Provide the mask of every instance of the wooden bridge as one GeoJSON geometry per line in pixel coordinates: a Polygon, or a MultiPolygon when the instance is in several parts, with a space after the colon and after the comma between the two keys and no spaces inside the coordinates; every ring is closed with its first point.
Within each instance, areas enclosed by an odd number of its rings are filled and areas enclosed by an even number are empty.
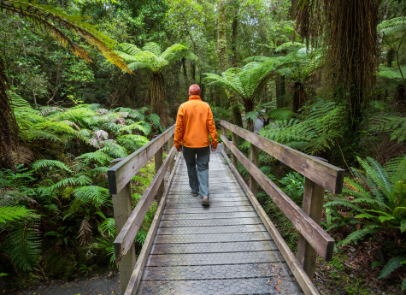
{"type": "Polygon", "coordinates": [[[200,198],[192,196],[188,181],[186,166],[181,153],[174,162],[176,150],[173,144],[174,126],[126,158],[113,161],[108,173],[110,192],[113,196],[114,214],[118,235],[115,241],[115,254],[120,268],[121,294],[300,294],[319,294],[312,282],[317,254],[327,261],[332,259],[334,241],[320,226],[325,189],[332,193],[341,193],[344,170],[331,165],[322,160],[305,154],[240,128],[225,121],[221,121],[223,132],[221,139],[232,154],[231,162],[225,150],[211,155],[209,164],[210,208],[202,207],[200,198]],[[302,209],[298,206],[258,169],[259,148],[305,176],[305,185],[302,209]],[[300,232],[297,257],[293,254],[256,199],[258,183],[300,232]],[[131,209],[131,192],[130,179],[153,157],[155,157],[156,175],[135,208],[131,209]],[[140,254],[135,260],[134,239],[154,198],[159,205],[140,254]],[[238,135],[251,143],[250,160],[233,143],[238,143],[238,135]],[[248,186],[236,170],[237,160],[251,173],[248,186]],[[168,142],[168,155],[163,163],[162,149],[168,142]],[[171,173],[165,188],[163,180],[168,169],[171,173]],[[232,135],[232,143],[226,138],[227,132],[232,135]]]}

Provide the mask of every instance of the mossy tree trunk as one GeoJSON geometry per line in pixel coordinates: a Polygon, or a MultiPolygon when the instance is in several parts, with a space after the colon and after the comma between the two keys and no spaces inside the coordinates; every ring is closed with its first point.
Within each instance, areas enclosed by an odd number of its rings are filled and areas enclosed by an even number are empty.
{"type": "Polygon", "coordinates": [[[167,127],[168,121],[168,114],[166,105],[167,97],[164,82],[163,75],[160,73],[154,73],[152,78],[152,82],[150,92],[151,104],[151,108],[152,112],[157,114],[160,118],[161,126],[167,127]]]}
{"type": "Polygon", "coordinates": [[[14,163],[12,155],[12,150],[17,151],[18,143],[18,125],[14,116],[14,112],[10,104],[9,97],[7,93],[8,86],[7,85],[7,78],[5,72],[5,67],[4,62],[2,57],[0,55],[0,166],[6,167],[14,170],[14,163]]]}
{"type": "MultiPolygon", "coordinates": [[[[226,5],[223,0],[219,0],[218,3],[219,14],[218,19],[218,50],[217,52],[220,64],[221,71],[226,71],[229,66],[227,48],[227,28],[226,5]]],[[[241,113],[236,95],[231,92],[227,92],[227,96],[230,103],[233,123],[241,127],[243,126],[242,121],[241,113]]],[[[234,10],[232,42],[232,49],[237,49],[233,47],[233,44],[236,44],[236,40],[238,20],[237,15],[238,11],[234,10]]],[[[235,55],[235,50],[232,54],[235,55]]],[[[233,61],[233,58],[230,59],[233,61]]],[[[233,5],[235,7],[237,6],[233,5]]]]}
{"type": "Polygon", "coordinates": [[[294,89],[294,93],[292,107],[292,111],[296,113],[302,108],[306,100],[306,95],[305,88],[302,83],[298,82],[295,82],[293,87],[294,89]]]}

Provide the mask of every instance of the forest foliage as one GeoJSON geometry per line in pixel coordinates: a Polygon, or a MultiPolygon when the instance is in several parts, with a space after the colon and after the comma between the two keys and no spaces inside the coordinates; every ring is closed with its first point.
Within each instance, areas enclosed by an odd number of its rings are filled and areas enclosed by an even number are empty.
{"type": "MultiPolygon", "coordinates": [[[[96,266],[115,267],[113,244],[115,230],[111,197],[108,193],[106,173],[111,160],[128,156],[174,123],[179,105],[187,100],[188,85],[196,83],[201,86],[201,98],[210,104],[217,124],[224,119],[305,153],[327,159],[331,164],[347,169],[343,194],[334,196],[326,193],[322,226],[337,240],[336,255],[347,259],[354,268],[346,268],[342,263],[318,264],[318,270],[326,279],[323,286],[330,290],[344,289],[342,294],[369,294],[369,279],[362,273],[372,273],[375,279],[372,287],[396,293],[406,289],[406,250],[406,173],[406,6],[403,1],[249,0],[59,1],[4,0],[0,2],[0,108],[1,139],[0,146],[0,276],[8,276],[22,287],[52,278],[73,279],[77,273],[87,274],[96,266]],[[343,284],[344,276],[356,275],[353,285],[343,284]],[[365,254],[354,257],[351,253],[353,248],[365,254]],[[18,274],[25,276],[18,283],[18,274]]],[[[261,151],[259,168],[301,207],[304,178],[261,151]]],[[[298,234],[268,196],[261,189],[257,197],[294,251],[297,244],[298,234]]],[[[134,206],[152,179],[154,163],[150,162],[131,180],[134,206]]],[[[135,240],[139,252],[153,217],[155,202],[135,240]]],[[[250,143],[241,141],[239,149],[248,155],[250,143]]],[[[238,170],[248,180],[248,171],[240,164],[238,170]]]]}

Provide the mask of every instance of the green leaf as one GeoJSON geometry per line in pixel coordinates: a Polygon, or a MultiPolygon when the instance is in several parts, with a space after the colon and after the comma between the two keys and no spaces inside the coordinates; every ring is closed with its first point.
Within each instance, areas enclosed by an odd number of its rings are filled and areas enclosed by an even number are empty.
{"type": "Polygon", "coordinates": [[[404,279],[403,280],[401,287],[401,291],[405,291],[406,289],[406,278],[404,279]]]}
{"type": "Polygon", "coordinates": [[[401,222],[401,224],[400,229],[402,233],[406,230],[406,219],[402,219],[401,222]]]}
{"type": "Polygon", "coordinates": [[[93,214],[96,214],[103,218],[104,219],[106,219],[106,216],[100,211],[98,211],[93,214]]]}
{"type": "Polygon", "coordinates": [[[380,219],[381,223],[383,223],[390,220],[395,219],[393,216],[379,216],[379,221],[380,219]]]}
{"type": "Polygon", "coordinates": [[[371,268],[374,268],[383,264],[383,262],[381,261],[373,261],[371,264],[371,268]]]}
{"type": "Polygon", "coordinates": [[[401,262],[404,260],[406,260],[406,256],[398,256],[396,257],[391,259],[385,266],[382,270],[378,278],[379,279],[383,278],[387,276],[393,272],[395,270],[401,266],[401,262]]]}

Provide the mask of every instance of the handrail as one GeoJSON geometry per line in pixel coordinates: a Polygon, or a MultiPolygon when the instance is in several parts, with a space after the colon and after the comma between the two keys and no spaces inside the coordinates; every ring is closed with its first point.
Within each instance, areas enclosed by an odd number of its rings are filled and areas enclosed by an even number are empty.
{"type": "Polygon", "coordinates": [[[267,194],[271,197],[281,210],[289,219],[293,224],[295,228],[299,231],[312,246],[320,256],[327,261],[331,260],[334,247],[334,240],[313,220],[297,205],[270,179],[258,168],[224,136],[221,134],[221,138],[225,144],[248,171],[253,178],[258,182],[267,194]]]}
{"type": "Polygon", "coordinates": [[[134,240],[149,208],[153,201],[155,196],[158,203],[162,203],[163,189],[163,181],[165,174],[169,167],[173,169],[173,160],[177,149],[173,146],[173,138],[175,126],[173,126],[147,144],[127,157],[111,161],[111,167],[108,171],[108,177],[109,191],[112,195],[116,230],[118,234],[114,243],[116,260],[119,265],[121,287],[121,294],[123,295],[130,280],[133,270],[136,265],[134,240]],[[155,175],[151,183],[134,209],[132,211],[131,192],[131,186],[130,181],[152,157],[155,157],[155,175]],[[168,155],[162,164],[162,149],[166,142],[168,142],[168,155]]]}
{"type": "Polygon", "coordinates": [[[169,165],[173,160],[176,151],[176,147],[172,147],[172,148],[163,164],[154,177],[147,189],[127,220],[125,224],[116,238],[114,242],[115,252],[117,262],[120,262],[122,258],[128,251],[134,242],[134,240],[141,226],[145,216],[164,177],[169,165]]]}
{"type": "Polygon", "coordinates": [[[153,140],[136,151],[116,164],[107,171],[108,177],[109,190],[110,194],[116,194],[131,180],[133,176],[137,174],[142,167],[148,162],[150,158],[155,155],[157,151],[161,149],[164,144],[168,141],[170,137],[174,134],[175,126],[172,126],[153,140]]]}
{"type": "Polygon", "coordinates": [[[290,167],[329,191],[334,194],[340,194],[342,191],[344,172],[345,170],[332,165],[284,145],[268,139],[232,124],[221,119],[220,125],[226,128],[235,134],[243,138],[290,167]]]}
{"type": "Polygon", "coordinates": [[[256,188],[259,183],[263,189],[274,201],[282,211],[289,219],[300,233],[297,257],[298,261],[303,267],[307,275],[312,279],[314,275],[316,255],[317,253],[327,261],[332,259],[334,245],[334,241],[320,226],[324,196],[324,188],[333,193],[341,193],[343,184],[343,175],[345,170],[281,144],[258,135],[225,121],[221,119],[220,124],[223,128],[223,135],[220,136],[227,147],[232,153],[232,165],[236,168],[238,159],[250,174],[250,189],[256,196],[256,188]],[[303,210],[298,206],[282,191],[257,167],[258,163],[258,148],[264,151],[295,170],[305,176],[305,185],[303,201],[303,210]],[[238,141],[238,135],[251,143],[251,155],[250,160],[241,152],[236,145],[238,141]],[[233,141],[231,142],[226,138],[227,129],[231,131],[233,141]]]}

